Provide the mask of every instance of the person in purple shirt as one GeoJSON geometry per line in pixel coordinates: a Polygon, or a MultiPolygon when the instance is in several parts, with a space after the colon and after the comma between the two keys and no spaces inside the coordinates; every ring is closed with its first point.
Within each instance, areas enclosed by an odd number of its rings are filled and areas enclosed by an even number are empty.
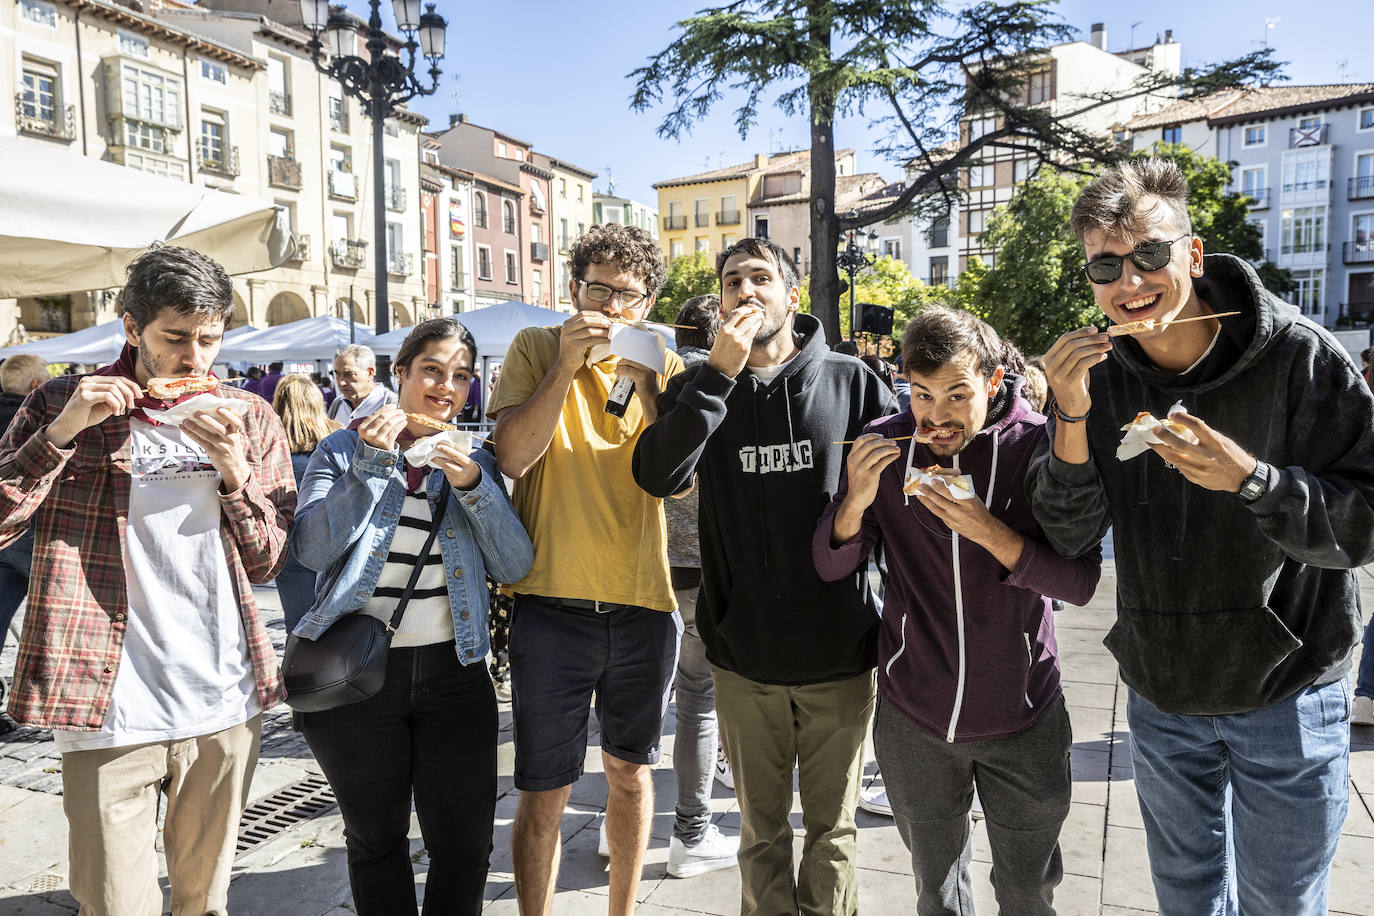
{"type": "Polygon", "coordinates": [[[271,404],[274,398],[276,389],[282,377],[283,363],[279,361],[269,364],[268,371],[262,378],[259,384],[257,393],[271,404]]]}
{"type": "Polygon", "coordinates": [[[902,348],[904,373],[911,386],[910,409],[869,424],[850,452],[838,490],[820,519],[812,547],[820,578],[839,581],[861,568],[879,541],[886,559],[884,606],[878,644],[878,699],[873,732],[875,750],[899,833],[910,851],[920,913],[970,913],[971,805],[975,784],[986,818],[997,901],[1003,913],[1054,914],[1053,894],[1064,873],[1058,835],[1070,809],[1072,733],[1063,697],[1051,598],[1082,605],[1092,596],[1101,572],[1101,547],[1078,559],[1064,559],[1051,548],[1032,515],[1022,484],[1027,463],[1045,434],[1045,421],[1020,394],[1021,355],[984,322],[963,311],[928,309],[907,325],[902,348]],[[903,485],[934,464],[960,477],[934,475],[915,487],[903,485]]]}

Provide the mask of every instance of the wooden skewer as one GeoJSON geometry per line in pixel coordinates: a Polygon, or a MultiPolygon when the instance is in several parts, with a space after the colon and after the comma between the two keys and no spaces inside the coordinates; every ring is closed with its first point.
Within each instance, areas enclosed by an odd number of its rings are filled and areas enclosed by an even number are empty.
{"type": "MultiPolygon", "coordinates": [[[[899,441],[908,440],[913,438],[924,439],[929,439],[925,436],[905,435],[906,436],[888,437],[888,441],[899,441]]],[[[831,443],[833,444],[854,444],[858,440],[844,440],[831,443]]]]}
{"type": "Polygon", "coordinates": [[[1128,322],[1122,325],[1113,325],[1108,330],[1109,336],[1123,336],[1136,333],[1140,331],[1158,329],[1169,325],[1239,315],[1241,311],[1231,311],[1226,312],[1158,322],[1143,328],[1124,331],[1111,335],[1111,328],[1128,327],[1136,322],[1128,322]]]}
{"type": "MultiPolygon", "coordinates": [[[[419,414],[407,412],[406,416],[417,421],[424,425],[444,431],[459,431],[461,428],[453,424],[447,423],[419,414]]],[[[492,442],[494,441],[480,436],[471,433],[473,439],[484,442],[492,442]]]]}

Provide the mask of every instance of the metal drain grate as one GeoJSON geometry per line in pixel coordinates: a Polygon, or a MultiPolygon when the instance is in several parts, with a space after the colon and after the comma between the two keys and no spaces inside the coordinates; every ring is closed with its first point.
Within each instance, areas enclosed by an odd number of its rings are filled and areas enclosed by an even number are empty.
{"type": "Polygon", "coordinates": [[[319,815],[335,804],[335,797],[326,780],[318,776],[310,776],[286,787],[248,807],[243,813],[237,840],[237,855],[241,855],[283,833],[299,823],[319,815]]]}
{"type": "Polygon", "coordinates": [[[33,880],[30,885],[29,889],[29,893],[34,894],[39,894],[48,893],[57,890],[66,886],[66,881],[61,875],[45,874],[33,880]]]}

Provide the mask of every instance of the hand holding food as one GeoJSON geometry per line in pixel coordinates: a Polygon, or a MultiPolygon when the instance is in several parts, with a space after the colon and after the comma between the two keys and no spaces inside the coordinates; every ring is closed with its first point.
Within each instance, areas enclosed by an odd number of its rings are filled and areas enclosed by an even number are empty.
{"type": "Polygon", "coordinates": [[[1089,390],[1089,370],[1103,360],[1112,348],[1109,336],[1098,332],[1096,328],[1091,326],[1063,334],[1044,356],[1046,378],[1060,410],[1070,416],[1084,416],[1090,411],[1092,402],[1089,390]]]}
{"type": "Polygon", "coordinates": [[[50,442],[58,448],[66,448],[78,433],[103,421],[113,415],[122,415],[136,407],[135,401],[142,394],[136,382],[124,377],[91,375],[81,379],[57,418],[49,425],[45,433],[50,442]]]}
{"type": "Polygon", "coordinates": [[[759,307],[749,302],[736,305],[719,329],[707,363],[722,374],[734,379],[744,369],[751,351],[754,338],[763,323],[763,310],[759,307]]]}
{"type": "Polygon", "coordinates": [[[901,455],[901,447],[890,439],[875,433],[867,433],[855,440],[846,460],[849,490],[848,499],[852,500],[856,509],[866,509],[876,498],[882,471],[901,455]]]}
{"type": "Polygon", "coordinates": [[[385,451],[394,451],[398,437],[405,428],[408,420],[407,414],[396,407],[388,405],[367,416],[356,429],[362,441],[375,448],[385,451]]]}

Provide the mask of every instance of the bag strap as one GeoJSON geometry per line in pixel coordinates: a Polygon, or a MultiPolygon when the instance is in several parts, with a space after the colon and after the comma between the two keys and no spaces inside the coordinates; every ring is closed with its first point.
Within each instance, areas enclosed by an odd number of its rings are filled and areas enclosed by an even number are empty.
{"type": "Polygon", "coordinates": [[[450,484],[445,476],[438,499],[428,536],[414,566],[403,594],[386,628],[386,637],[389,642],[399,627],[402,617],[435,541],[438,529],[443,523],[450,491],[450,484]]]}

